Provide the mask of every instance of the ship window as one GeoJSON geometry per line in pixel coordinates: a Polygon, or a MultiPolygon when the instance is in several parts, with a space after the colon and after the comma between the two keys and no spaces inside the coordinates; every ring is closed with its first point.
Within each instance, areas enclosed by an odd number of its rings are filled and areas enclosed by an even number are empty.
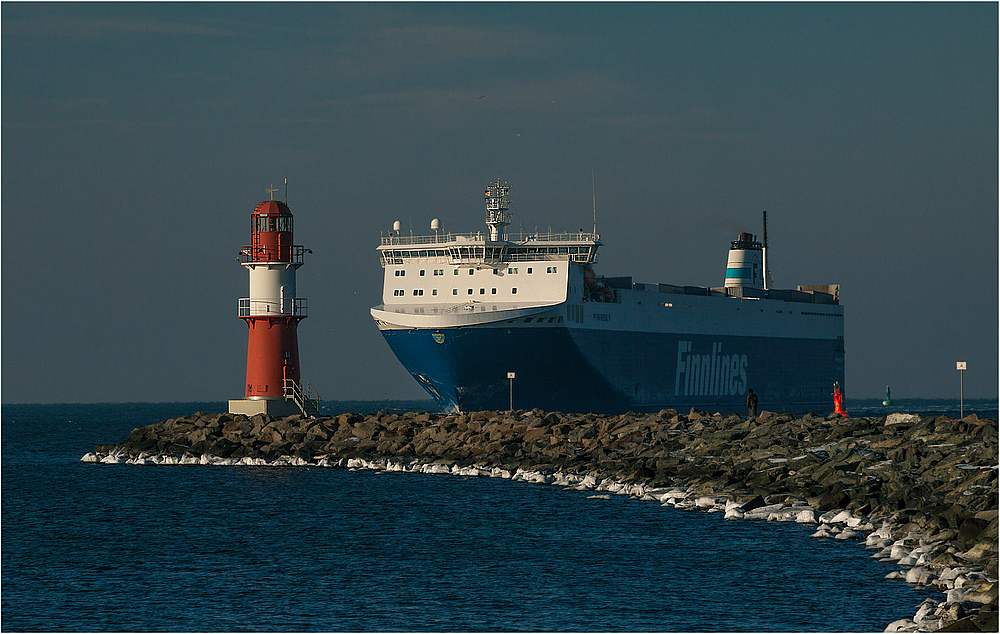
{"type": "Polygon", "coordinates": [[[469,269],[469,274],[472,275],[474,275],[474,269],[469,268],[471,269],[469,269]]]}
{"type": "Polygon", "coordinates": [[[524,322],[527,323],[532,321],[534,319],[530,317],[526,318],[525,318],[524,322]]]}
{"type": "Polygon", "coordinates": [[[425,250],[423,251],[419,251],[419,257],[427,257],[427,251],[425,250]]]}
{"type": "Polygon", "coordinates": [[[485,289],[483,288],[482,287],[478,293],[482,295],[485,294],[485,289]]]}
{"type": "Polygon", "coordinates": [[[569,249],[569,253],[572,254],[577,254],[579,250],[578,247],[570,247],[569,249]]]}
{"type": "Polygon", "coordinates": [[[553,254],[554,254],[558,253],[558,249],[554,247],[550,247],[548,250],[548,253],[553,254]]]}
{"type": "Polygon", "coordinates": [[[511,294],[517,294],[517,288],[515,287],[511,289],[511,294]]]}
{"type": "Polygon", "coordinates": [[[518,269],[516,268],[508,268],[507,273],[510,274],[516,274],[518,273],[518,269]]]}
{"type": "Polygon", "coordinates": [[[559,323],[563,322],[563,317],[561,316],[560,315],[557,319],[557,323],[559,323]]]}
{"type": "Polygon", "coordinates": [[[533,268],[529,267],[527,269],[527,274],[531,274],[532,273],[532,269],[533,268]]]}
{"type": "Polygon", "coordinates": [[[551,317],[548,319],[548,323],[553,323],[555,319],[555,317],[551,317]]]}
{"type": "Polygon", "coordinates": [[[497,290],[496,288],[492,288],[491,294],[497,294],[497,290]]]}
{"type": "Polygon", "coordinates": [[[420,270],[419,273],[420,276],[424,276],[425,274],[425,270],[420,270]]]}
{"type": "Polygon", "coordinates": [[[457,295],[457,289],[453,289],[453,295],[457,295]]]}
{"type": "Polygon", "coordinates": [[[469,288],[468,290],[468,294],[473,294],[473,289],[469,288]]]}
{"type": "Polygon", "coordinates": [[[564,247],[560,247],[558,251],[561,254],[567,254],[568,250],[568,248],[564,247]]]}

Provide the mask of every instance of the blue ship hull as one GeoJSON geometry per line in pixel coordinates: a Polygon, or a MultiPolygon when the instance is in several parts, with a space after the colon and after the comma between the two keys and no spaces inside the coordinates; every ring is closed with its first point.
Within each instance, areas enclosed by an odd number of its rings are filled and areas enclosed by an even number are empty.
{"type": "Polygon", "coordinates": [[[834,381],[844,386],[844,353],[841,342],[829,339],[817,339],[676,334],[593,329],[558,326],[508,328],[492,325],[464,328],[382,330],[386,341],[401,363],[440,406],[451,411],[507,410],[512,399],[514,409],[540,408],[547,411],[616,413],[674,408],[681,412],[691,408],[746,413],[746,393],[751,388],[759,397],[759,410],[832,412],[832,393],[834,381]],[[506,373],[515,372],[512,387],[506,373]]]}

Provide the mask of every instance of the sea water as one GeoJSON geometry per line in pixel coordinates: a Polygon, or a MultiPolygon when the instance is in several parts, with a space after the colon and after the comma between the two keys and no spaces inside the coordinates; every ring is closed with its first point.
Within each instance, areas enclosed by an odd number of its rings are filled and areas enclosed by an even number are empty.
{"type": "MultiPolygon", "coordinates": [[[[79,458],[96,444],[119,442],[135,427],[199,411],[225,411],[225,403],[129,404],[2,406],[2,605],[0,627],[6,631],[651,631],[881,631],[890,621],[912,616],[923,599],[940,594],[883,578],[898,567],[875,561],[860,544],[809,539],[812,528],[795,524],[723,521],[721,514],[683,511],[618,496],[596,500],[584,492],[496,479],[299,467],[133,466],[82,464],[79,458]]],[[[326,403],[328,411],[422,410],[430,403],[326,403]]],[[[979,410],[988,416],[995,403],[984,402],[979,410]]]]}

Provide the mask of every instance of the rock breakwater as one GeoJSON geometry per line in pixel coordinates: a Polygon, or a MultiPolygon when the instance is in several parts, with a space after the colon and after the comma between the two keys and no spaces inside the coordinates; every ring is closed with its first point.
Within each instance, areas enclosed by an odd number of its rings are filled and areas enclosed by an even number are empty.
{"type": "Polygon", "coordinates": [[[200,413],[137,428],[121,443],[99,446],[82,458],[86,462],[144,464],[307,465],[499,477],[632,496],[669,506],[723,513],[727,520],[787,521],[817,525],[813,537],[855,541],[874,551],[873,557],[902,566],[887,576],[940,590],[945,595],[938,601],[926,600],[914,616],[891,623],[886,631],[997,630],[997,421],[970,416],[962,419],[896,414],[878,418],[801,417],[766,412],[755,420],[692,410],[683,414],[670,410],[644,415],[561,414],[536,410],[453,414],[411,413],[278,418],[200,413]]]}

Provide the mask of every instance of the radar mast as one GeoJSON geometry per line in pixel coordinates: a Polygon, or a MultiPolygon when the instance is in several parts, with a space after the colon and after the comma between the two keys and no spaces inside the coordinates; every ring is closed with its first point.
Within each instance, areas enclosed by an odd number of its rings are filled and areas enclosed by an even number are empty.
{"type": "Polygon", "coordinates": [[[490,227],[490,241],[505,240],[504,228],[511,223],[511,216],[508,212],[510,201],[508,197],[509,186],[498,178],[495,183],[490,184],[485,192],[486,214],[486,224],[490,227]]]}

